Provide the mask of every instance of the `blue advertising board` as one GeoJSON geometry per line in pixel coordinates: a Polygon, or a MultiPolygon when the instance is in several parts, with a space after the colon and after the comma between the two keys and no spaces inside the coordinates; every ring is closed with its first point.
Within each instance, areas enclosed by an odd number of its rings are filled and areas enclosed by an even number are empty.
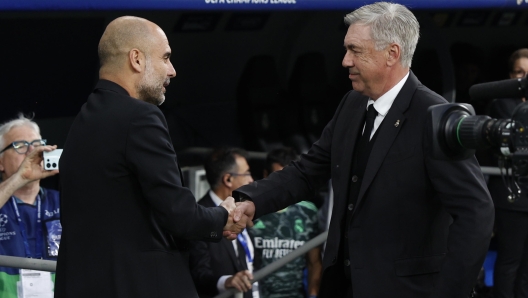
{"type": "MultiPolygon", "coordinates": [[[[137,9],[157,10],[166,9],[191,10],[326,10],[353,9],[369,3],[377,2],[374,0],[0,0],[0,11],[7,11],[12,10],[19,11],[27,10],[31,11],[48,10],[104,10],[137,9]]],[[[394,1],[405,5],[412,9],[449,9],[472,8],[511,8],[528,9],[528,0],[398,0],[394,1]]]]}

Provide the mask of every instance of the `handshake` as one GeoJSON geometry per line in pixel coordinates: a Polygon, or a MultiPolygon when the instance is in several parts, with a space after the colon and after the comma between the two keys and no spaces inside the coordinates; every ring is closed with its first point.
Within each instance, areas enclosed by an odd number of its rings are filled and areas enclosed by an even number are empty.
{"type": "Polygon", "coordinates": [[[227,222],[223,230],[223,236],[229,240],[233,240],[237,238],[237,235],[243,231],[246,227],[246,226],[250,227],[254,226],[252,221],[255,213],[255,207],[253,202],[247,201],[235,203],[234,198],[230,196],[223,201],[220,206],[225,208],[229,213],[227,222]]]}

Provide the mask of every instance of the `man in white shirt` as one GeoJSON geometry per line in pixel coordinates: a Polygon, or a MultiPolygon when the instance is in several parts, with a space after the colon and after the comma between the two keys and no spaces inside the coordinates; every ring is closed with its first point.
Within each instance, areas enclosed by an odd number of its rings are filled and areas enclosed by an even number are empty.
{"type": "MultiPolygon", "coordinates": [[[[200,298],[213,297],[230,288],[235,288],[244,293],[244,298],[258,298],[258,285],[251,285],[254,253],[252,241],[245,229],[234,241],[223,239],[217,243],[210,243],[199,241],[193,241],[190,256],[191,273],[200,298]]],[[[253,181],[246,158],[247,154],[244,150],[236,148],[220,148],[213,151],[207,158],[205,162],[206,177],[211,188],[208,192],[198,203],[206,207],[212,207],[220,205],[227,197],[231,196],[233,190],[253,181]]]]}

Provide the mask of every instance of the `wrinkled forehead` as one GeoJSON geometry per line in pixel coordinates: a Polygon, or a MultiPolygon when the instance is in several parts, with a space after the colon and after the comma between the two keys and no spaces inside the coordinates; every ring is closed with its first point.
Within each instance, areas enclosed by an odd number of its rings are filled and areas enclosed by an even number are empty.
{"type": "Polygon", "coordinates": [[[345,36],[344,41],[344,45],[346,46],[350,44],[358,45],[356,44],[361,43],[372,41],[371,33],[371,29],[370,26],[359,23],[355,23],[355,24],[350,25],[345,36]]]}

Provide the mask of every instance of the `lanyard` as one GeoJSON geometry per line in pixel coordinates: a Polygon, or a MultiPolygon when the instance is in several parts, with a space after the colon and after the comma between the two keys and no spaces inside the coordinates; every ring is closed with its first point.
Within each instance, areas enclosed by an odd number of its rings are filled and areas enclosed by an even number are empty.
{"type": "MultiPolygon", "coordinates": [[[[42,239],[43,235],[42,235],[41,212],[41,200],[40,195],[37,195],[36,202],[37,200],[37,216],[36,239],[36,245],[35,258],[42,259],[42,247],[43,243],[42,239]]],[[[11,198],[19,226],[25,249],[25,253],[27,258],[31,258],[31,251],[29,245],[27,234],[26,225],[22,220],[19,212],[15,198],[12,196],[11,198]]]]}
{"type": "Polygon", "coordinates": [[[246,237],[244,236],[242,232],[237,236],[237,237],[239,241],[244,249],[245,252],[248,259],[248,262],[251,263],[253,262],[253,258],[250,252],[247,241],[246,242],[246,237]]]}

